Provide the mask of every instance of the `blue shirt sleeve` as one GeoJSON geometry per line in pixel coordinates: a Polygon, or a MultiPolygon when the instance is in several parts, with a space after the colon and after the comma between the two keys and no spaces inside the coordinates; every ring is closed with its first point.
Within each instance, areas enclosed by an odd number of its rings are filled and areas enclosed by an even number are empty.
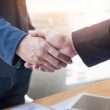
{"type": "Polygon", "coordinates": [[[23,31],[13,26],[8,22],[4,19],[0,18],[0,58],[7,63],[12,66],[13,64],[14,57],[16,53],[16,50],[20,42],[20,41],[28,34],[23,31]]]}

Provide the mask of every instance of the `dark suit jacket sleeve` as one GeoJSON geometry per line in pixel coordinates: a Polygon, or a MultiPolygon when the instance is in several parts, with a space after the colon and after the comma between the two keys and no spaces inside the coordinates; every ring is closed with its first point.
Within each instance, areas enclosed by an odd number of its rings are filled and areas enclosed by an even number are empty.
{"type": "Polygon", "coordinates": [[[107,20],[102,22],[89,27],[87,27],[72,33],[72,37],[75,48],[79,55],[87,66],[92,66],[102,62],[110,59],[110,20],[107,20]]]}
{"type": "Polygon", "coordinates": [[[24,37],[26,34],[24,31],[19,30],[19,29],[14,27],[9,23],[7,21],[0,17],[0,58],[4,61],[10,65],[13,65],[13,60],[16,53],[16,49],[20,42],[24,37]]]}

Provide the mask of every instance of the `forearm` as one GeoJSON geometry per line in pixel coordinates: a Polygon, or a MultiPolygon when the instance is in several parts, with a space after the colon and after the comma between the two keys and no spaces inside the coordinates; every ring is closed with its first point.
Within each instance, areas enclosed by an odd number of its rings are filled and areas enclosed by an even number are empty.
{"type": "Polygon", "coordinates": [[[1,17],[0,19],[0,33],[1,35],[0,40],[1,38],[0,43],[0,53],[2,54],[0,58],[4,60],[6,62],[11,65],[13,65],[15,54],[16,56],[16,50],[20,42],[24,37],[26,34],[26,33],[14,27],[9,23],[3,19],[1,17]]]}
{"type": "Polygon", "coordinates": [[[87,27],[72,33],[72,37],[73,43],[77,52],[87,66],[92,66],[107,60],[110,59],[110,20],[108,20],[103,22],[102,22],[98,24],[96,24],[90,27],[87,27]]]}

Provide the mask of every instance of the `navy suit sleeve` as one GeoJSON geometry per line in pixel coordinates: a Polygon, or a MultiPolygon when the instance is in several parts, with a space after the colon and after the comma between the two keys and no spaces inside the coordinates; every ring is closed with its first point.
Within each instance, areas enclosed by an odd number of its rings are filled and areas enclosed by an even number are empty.
{"type": "Polygon", "coordinates": [[[16,50],[20,42],[24,37],[25,36],[27,35],[25,34],[28,34],[23,31],[13,26],[5,20],[0,17],[0,58],[7,63],[12,66],[13,64],[14,57],[16,53],[16,50]]]}
{"type": "Polygon", "coordinates": [[[72,36],[73,42],[77,52],[87,66],[93,66],[97,64],[110,59],[110,20],[107,20],[102,22],[89,27],[87,27],[72,33],[72,36]]]}

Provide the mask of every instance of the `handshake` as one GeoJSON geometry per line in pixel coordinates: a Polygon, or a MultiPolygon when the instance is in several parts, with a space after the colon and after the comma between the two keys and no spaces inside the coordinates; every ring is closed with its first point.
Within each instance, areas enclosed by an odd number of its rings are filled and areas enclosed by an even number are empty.
{"type": "Polygon", "coordinates": [[[27,68],[33,69],[37,69],[46,72],[54,72],[56,70],[63,68],[67,66],[67,64],[71,64],[72,62],[71,58],[77,54],[74,47],[72,43],[72,36],[70,37],[66,35],[60,34],[62,33],[53,32],[48,30],[42,29],[38,29],[30,31],[29,31],[28,35],[24,37],[24,38],[19,45],[16,52],[19,57],[23,59],[26,63],[23,65],[27,68]]]}

